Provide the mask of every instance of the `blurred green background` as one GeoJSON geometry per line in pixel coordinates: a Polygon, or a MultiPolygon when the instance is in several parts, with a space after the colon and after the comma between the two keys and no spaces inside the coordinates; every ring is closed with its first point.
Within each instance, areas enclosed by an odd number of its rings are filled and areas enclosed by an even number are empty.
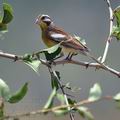
{"type": "MultiPolygon", "coordinates": [[[[40,14],[47,14],[51,16],[54,20],[57,25],[60,26],[70,33],[79,35],[86,40],[88,46],[91,50],[93,54],[97,57],[101,56],[103,53],[105,45],[105,41],[107,38],[109,30],[109,14],[107,6],[104,0],[48,0],[7,0],[13,6],[14,10],[14,20],[10,23],[9,28],[9,32],[0,38],[0,50],[11,53],[22,55],[26,53],[32,53],[46,47],[41,40],[41,35],[38,26],[34,24],[35,18],[40,14]]],[[[23,63],[10,61],[9,59],[0,58],[0,77],[5,80],[10,87],[11,87],[12,91],[16,90],[27,81],[29,82],[29,89],[28,93],[22,101],[14,105],[6,104],[6,113],[9,114],[21,113],[39,109],[41,109],[47,100],[51,90],[50,81],[50,76],[46,67],[41,65],[40,72],[40,76],[39,76],[23,63]]],[[[113,75],[108,72],[101,70],[96,71],[92,68],[85,69],[85,67],[73,65],[69,64],[70,65],[60,65],[55,67],[56,70],[60,71],[63,83],[70,82],[72,86],[76,86],[82,88],[79,92],[75,94],[78,101],[82,100],[87,98],[89,91],[90,87],[92,87],[94,83],[98,82],[102,87],[103,91],[103,95],[114,95],[120,91],[120,79],[113,75]]],[[[103,100],[92,104],[87,105],[95,116],[96,120],[118,120],[120,117],[120,110],[116,109],[114,102],[108,101],[103,100]]],[[[120,43],[114,39],[111,43],[107,58],[108,65],[120,71],[120,56],[119,49],[120,43]]],[[[69,116],[61,117],[56,117],[52,114],[46,115],[48,116],[41,115],[25,118],[20,119],[23,120],[52,120],[57,119],[61,120],[64,119],[69,120],[69,116]]],[[[120,4],[120,0],[111,0],[112,6],[114,8],[120,4]]],[[[88,58],[81,55],[75,58],[77,60],[88,60],[88,58]]],[[[78,115],[76,115],[76,120],[83,119],[78,115]]],[[[2,4],[3,0],[0,0],[0,6],[2,9],[2,4]]]]}

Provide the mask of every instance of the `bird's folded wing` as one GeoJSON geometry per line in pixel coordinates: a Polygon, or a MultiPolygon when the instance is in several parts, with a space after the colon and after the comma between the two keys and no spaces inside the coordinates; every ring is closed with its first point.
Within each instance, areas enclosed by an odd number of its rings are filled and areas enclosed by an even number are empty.
{"type": "Polygon", "coordinates": [[[87,47],[88,46],[83,45],[80,41],[77,40],[73,37],[67,34],[63,35],[65,34],[56,33],[52,31],[52,32],[49,33],[49,35],[50,39],[51,39],[55,42],[61,43],[59,42],[61,42],[63,46],[77,50],[85,51],[89,51],[87,47]]]}

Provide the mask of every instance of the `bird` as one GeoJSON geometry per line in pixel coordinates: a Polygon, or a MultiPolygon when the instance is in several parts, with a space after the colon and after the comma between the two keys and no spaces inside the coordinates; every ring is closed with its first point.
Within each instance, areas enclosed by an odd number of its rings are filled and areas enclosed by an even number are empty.
{"type": "Polygon", "coordinates": [[[62,48],[62,56],[67,53],[69,55],[66,58],[66,59],[71,60],[73,56],[78,54],[82,54],[89,57],[93,60],[99,64],[103,67],[106,68],[106,66],[97,59],[90,53],[90,49],[85,45],[87,44],[84,44],[80,41],[74,36],[73,36],[67,32],[66,32],[61,28],[55,25],[54,21],[53,21],[49,15],[41,14],[43,15],[38,15],[35,21],[36,24],[40,27],[42,34],[42,39],[45,44],[48,48],[60,43],[60,47],[62,48]]]}
{"type": "Polygon", "coordinates": [[[80,53],[84,55],[87,55],[87,51],[88,52],[90,51],[86,45],[87,44],[84,44],[77,39],[75,38],[77,37],[73,36],[70,34],[66,32],[61,28],[55,25],[55,24],[49,15],[41,14],[43,15],[38,15],[35,21],[35,22],[40,28],[42,32],[42,39],[45,44],[47,47],[51,47],[57,44],[61,43],[60,45],[62,49],[62,53],[65,54],[67,53],[68,54],[67,58],[72,58],[72,56],[80,53]]]}

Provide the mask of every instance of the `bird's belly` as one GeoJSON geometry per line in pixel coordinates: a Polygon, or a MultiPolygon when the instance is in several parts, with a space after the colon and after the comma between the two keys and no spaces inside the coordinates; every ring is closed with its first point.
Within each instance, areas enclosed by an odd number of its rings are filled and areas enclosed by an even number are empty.
{"type": "Polygon", "coordinates": [[[73,53],[75,54],[78,53],[80,52],[72,48],[69,48],[62,46],[62,51],[64,54],[73,53]]]}

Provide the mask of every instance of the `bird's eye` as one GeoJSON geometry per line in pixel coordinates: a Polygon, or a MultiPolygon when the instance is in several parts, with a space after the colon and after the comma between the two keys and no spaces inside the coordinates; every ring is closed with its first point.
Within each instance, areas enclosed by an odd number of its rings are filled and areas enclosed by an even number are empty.
{"type": "Polygon", "coordinates": [[[45,19],[45,16],[44,16],[40,19],[43,20],[45,19]]]}

